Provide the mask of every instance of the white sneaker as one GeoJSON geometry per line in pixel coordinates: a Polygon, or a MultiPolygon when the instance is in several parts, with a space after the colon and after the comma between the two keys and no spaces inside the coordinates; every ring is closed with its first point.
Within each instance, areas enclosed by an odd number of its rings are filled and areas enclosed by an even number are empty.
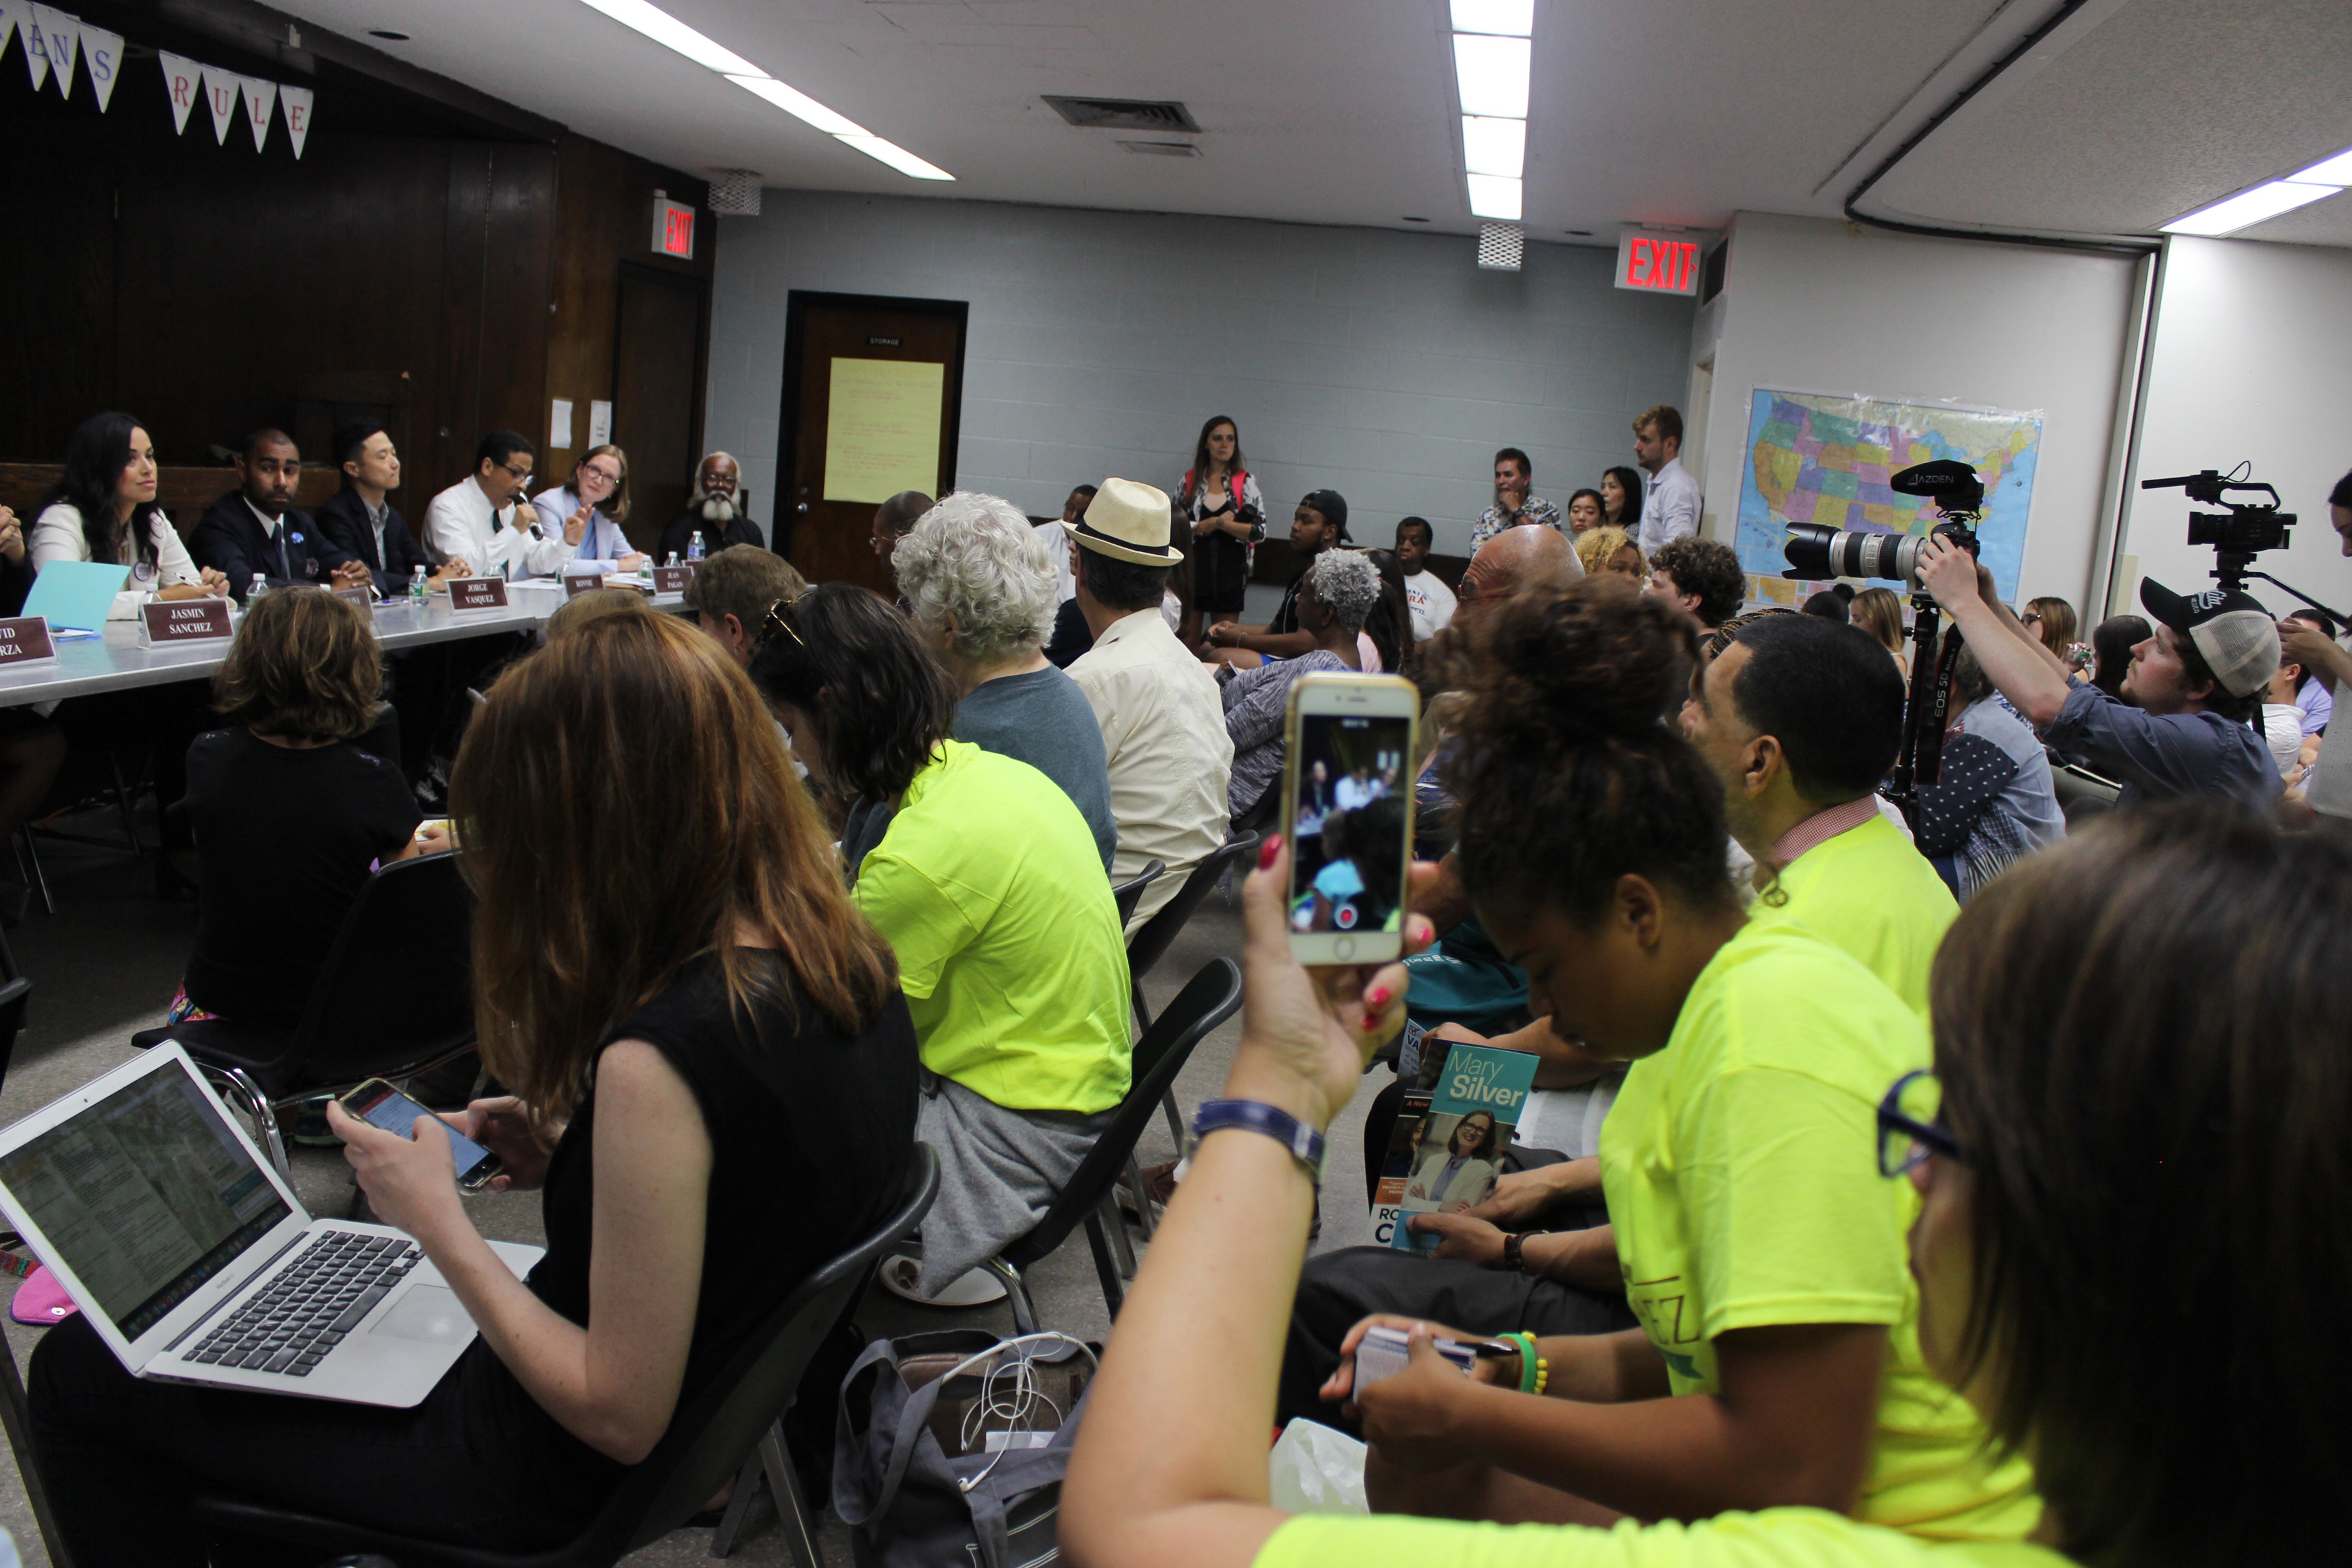
{"type": "Polygon", "coordinates": [[[936,1296],[927,1299],[920,1293],[921,1269],[919,1260],[908,1255],[896,1255],[885,1261],[878,1271],[879,1282],[895,1296],[924,1305],[954,1309],[980,1307],[1005,1300],[1008,1292],[1001,1279],[985,1266],[969,1271],[936,1296]]]}

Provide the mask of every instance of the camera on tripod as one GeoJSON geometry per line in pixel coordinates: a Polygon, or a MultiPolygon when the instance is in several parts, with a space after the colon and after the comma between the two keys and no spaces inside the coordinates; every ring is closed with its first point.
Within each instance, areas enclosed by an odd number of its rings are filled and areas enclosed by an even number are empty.
{"type": "Polygon", "coordinates": [[[1811,580],[1849,576],[1900,581],[1915,593],[1919,590],[1918,563],[1927,537],[1943,537],[1976,556],[1981,550],[1973,526],[1982,510],[1984,489],[1972,465],[1951,458],[1916,465],[1892,475],[1888,484],[1895,492],[1933,498],[1940,518],[1928,535],[1831,529],[1818,524],[1790,523],[1785,549],[1789,577],[1811,580]]]}
{"type": "Polygon", "coordinates": [[[2271,484],[2225,477],[2210,468],[2193,475],[2143,480],[2140,489],[2182,488],[2191,500],[2225,509],[2219,512],[2190,512],[2187,542],[2217,550],[2216,576],[2228,590],[2242,589],[2253,556],[2260,552],[2288,547],[2290,528],[2298,521],[2295,515],[2280,511],[2278,493],[2271,484]],[[2225,497],[2231,491],[2265,493],[2270,499],[2267,504],[2231,502],[2225,497]]]}

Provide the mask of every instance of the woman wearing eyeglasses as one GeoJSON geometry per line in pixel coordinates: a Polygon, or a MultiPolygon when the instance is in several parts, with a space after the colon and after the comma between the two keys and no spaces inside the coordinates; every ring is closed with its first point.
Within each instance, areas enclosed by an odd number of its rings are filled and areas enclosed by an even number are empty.
{"type": "MultiPolygon", "coordinates": [[[[1880,1176],[1872,1157],[1874,1112],[1890,1082],[1928,1062],[1918,1016],[1857,962],[1789,922],[1748,922],[1725,868],[1721,785],[1682,735],[1654,722],[1691,639],[1685,618],[1607,580],[1584,580],[1557,596],[1516,599],[1474,630],[1460,745],[1446,773],[1460,800],[1460,868],[1496,946],[1528,973],[1529,1008],[1597,1057],[1633,1064],[1602,1131],[1600,1162],[1628,1300],[1643,1326],[1622,1333],[1540,1340],[1465,1378],[1433,1356],[1357,1395],[1347,1362],[1326,1394],[1354,1398],[1373,1449],[1366,1478],[1376,1507],[1506,1523],[1703,1519],[1731,1510],[1810,1505],[1934,1539],[2017,1541],[2039,1515],[2025,1463],[1984,1453],[1976,1413],[1924,1366],[1904,1240],[1916,1197],[1880,1176]]],[[[1139,1453],[1127,1400],[1168,1396],[1160,1372],[1181,1363],[1196,1389],[1209,1373],[1158,1331],[1182,1312],[1229,1368],[1265,1369],[1265,1386],[1233,1393],[1234,1414],[1269,1400],[1309,1199],[1287,1151],[1264,1138],[1209,1138],[1181,1193],[1189,1201],[1205,1157],[1217,1160],[1212,1200],[1171,1217],[1122,1317],[1062,1504],[1074,1557],[1099,1568],[1151,1560],[1094,1547],[1140,1533],[1093,1489],[1118,1468],[1138,1487],[1197,1483],[1205,1449],[1139,1453]],[[1213,1218],[1249,1188],[1254,1226],[1213,1218]],[[1171,1276],[1190,1268],[1199,1290],[1180,1301],[1171,1276]]],[[[1370,1037],[1346,1026],[1398,1008],[1401,973],[1311,977],[1289,960],[1269,877],[1250,887],[1250,1019],[1227,1092],[1318,1129],[1348,1098],[1370,1037]]],[[[1234,1563],[1255,1552],[1276,1520],[1234,1521],[1234,1563]]],[[[1346,1549],[1372,1562],[1402,1561],[1372,1536],[1375,1522],[1346,1549]]],[[[1516,1323],[1467,1323],[1461,1338],[1515,1329],[1516,1323]]],[[[1427,1536],[1411,1542],[1416,1560],[1446,1549],[1427,1536]]],[[[1131,1487],[1126,1510],[1151,1511],[1131,1487]]]]}
{"type": "Polygon", "coordinates": [[[579,536],[562,572],[633,573],[649,558],[631,545],[622,529],[631,511],[627,460],[621,447],[610,444],[592,447],[575,466],[568,484],[546,489],[532,500],[544,535],[570,539],[576,522],[579,536]]]}

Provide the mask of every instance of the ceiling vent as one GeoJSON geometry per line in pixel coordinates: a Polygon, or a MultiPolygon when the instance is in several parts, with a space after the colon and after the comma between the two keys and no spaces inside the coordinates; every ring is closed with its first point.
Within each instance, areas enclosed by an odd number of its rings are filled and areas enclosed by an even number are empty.
{"type": "Polygon", "coordinates": [[[1202,154],[1201,150],[1196,143],[1179,142],[1127,140],[1121,139],[1117,144],[1129,153],[1142,155],[1178,158],[1199,158],[1202,154]]]}
{"type": "Polygon", "coordinates": [[[1476,266],[1482,269],[1516,272],[1521,270],[1524,248],[1524,229],[1517,225],[1499,222],[1486,222],[1481,225],[1476,255],[1476,266]]]}
{"type": "Polygon", "coordinates": [[[1044,95],[1043,100],[1074,127],[1134,131],[1198,132],[1202,130],[1183,103],[1172,100],[1139,100],[1044,95]]]}

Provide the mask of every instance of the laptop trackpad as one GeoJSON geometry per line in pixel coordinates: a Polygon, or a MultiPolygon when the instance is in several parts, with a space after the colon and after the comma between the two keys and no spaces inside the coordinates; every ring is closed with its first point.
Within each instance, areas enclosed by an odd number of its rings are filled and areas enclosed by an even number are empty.
{"type": "Polygon", "coordinates": [[[368,1335],[385,1335],[433,1344],[457,1343],[475,1333],[475,1326],[453,1290],[446,1287],[419,1284],[412,1289],[381,1319],[366,1330],[368,1335]]]}

